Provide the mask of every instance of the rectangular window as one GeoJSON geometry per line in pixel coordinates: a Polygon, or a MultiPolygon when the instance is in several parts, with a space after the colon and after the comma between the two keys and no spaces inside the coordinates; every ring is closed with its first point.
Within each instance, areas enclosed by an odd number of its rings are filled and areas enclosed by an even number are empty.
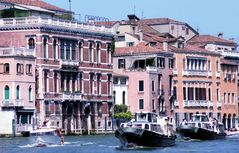
{"type": "Polygon", "coordinates": [[[188,90],[188,100],[194,100],[194,88],[193,87],[189,87],[188,90]]]}
{"type": "Polygon", "coordinates": [[[155,90],[155,81],[152,81],[152,92],[156,91],[155,90]]]}
{"type": "Polygon", "coordinates": [[[211,96],[211,90],[212,89],[208,88],[208,100],[211,101],[212,101],[211,96]]]}
{"type": "Polygon", "coordinates": [[[169,68],[172,69],[174,68],[174,59],[169,59],[169,68]]]}
{"type": "Polygon", "coordinates": [[[76,46],[74,42],[72,44],[72,50],[71,48],[72,52],[72,60],[76,60],[76,53],[75,55],[76,51],[76,46]]]}
{"type": "Polygon", "coordinates": [[[234,104],[234,93],[232,93],[232,104],[234,104]]]}
{"type": "Polygon", "coordinates": [[[118,77],[113,77],[113,84],[116,85],[118,84],[118,77]]]}
{"type": "Polygon", "coordinates": [[[164,68],[165,66],[165,58],[161,57],[159,57],[158,60],[158,67],[160,68],[164,68]]]}
{"type": "Polygon", "coordinates": [[[224,103],[226,103],[226,93],[224,93],[224,103]]]}
{"type": "Polygon", "coordinates": [[[66,59],[69,60],[70,58],[70,42],[68,40],[66,43],[66,59]]]}
{"type": "Polygon", "coordinates": [[[228,104],[230,104],[230,93],[228,93],[228,98],[227,96],[228,100],[228,104]]]}
{"type": "Polygon", "coordinates": [[[139,109],[144,109],[144,101],[145,100],[141,99],[139,101],[139,109]]]}
{"type": "Polygon", "coordinates": [[[139,91],[144,91],[144,81],[140,80],[139,83],[139,91]]]}
{"type": "Polygon", "coordinates": [[[121,77],[120,80],[120,84],[122,85],[126,85],[126,81],[127,81],[125,77],[121,77]]]}
{"type": "Polygon", "coordinates": [[[26,73],[28,74],[32,74],[32,65],[31,64],[27,64],[26,67],[26,73]]]}
{"type": "Polygon", "coordinates": [[[65,52],[64,54],[65,48],[64,41],[61,41],[60,44],[60,57],[61,59],[65,59],[65,52]]]}
{"type": "Polygon", "coordinates": [[[155,101],[156,100],[152,99],[152,111],[156,110],[155,109],[155,101]]]}
{"type": "Polygon", "coordinates": [[[217,94],[216,92],[217,96],[216,94],[217,98],[217,101],[219,101],[219,89],[217,89],[217,94]]]}
{"type": "Polygon", "coordinates": [[[134,42],[126,42],[127,47],[129,47],[134,46],[134,42]]]}
{"type": "Polygon", "coordinates": [[[125,68],[125,59],[118,59],[118,67],[119,69],[124,68],[125,68]]]}
{"type": "Polygon", "coordinates": [[[183,87],[183,100],[187,100],[186,93],[186,87],[183,87]]]}
{"type": "Polygon", "coordinates": [[[10,65],[7,63],[5,63],[4,66],[4,73],[8,73],[9,75],[10,69],[10,65]]]}

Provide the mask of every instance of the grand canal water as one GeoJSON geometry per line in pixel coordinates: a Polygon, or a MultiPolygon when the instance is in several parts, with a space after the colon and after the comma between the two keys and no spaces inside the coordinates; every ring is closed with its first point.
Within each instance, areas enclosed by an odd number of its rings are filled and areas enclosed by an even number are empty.
{"type": "Polygon", "coordinates": [[[162,148],[143,148],[123,149],[120,145],[119,141],[112,135],[102,135],[98,136],[65,136],[65,145],[62,146],[58,145],[52,145],[45,147],[34,147],[33,143],[34,139],[29,137],[27,138],[0,138],[0,153],[125,153],[123,152],[132,153],[136,153],[140,152],[145,153],[149,152],[152,153],[239,153],[239,136],[229,137],[224,140],[204,141],[185,141],[181,139],[177,139],[176,145],[172,147],[162,148]]]}

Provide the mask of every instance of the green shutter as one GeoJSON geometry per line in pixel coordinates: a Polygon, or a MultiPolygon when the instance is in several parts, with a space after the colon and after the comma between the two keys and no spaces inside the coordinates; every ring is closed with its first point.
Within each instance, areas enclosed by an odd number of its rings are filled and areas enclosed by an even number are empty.
{"type": "Polygon", "coordinates": [[[5,100],[9,100],[10,96],[10,91],[8,90],[10,90],[8,86],[6,86],[5,89],[4,93],[5,95],[5,100]]]}

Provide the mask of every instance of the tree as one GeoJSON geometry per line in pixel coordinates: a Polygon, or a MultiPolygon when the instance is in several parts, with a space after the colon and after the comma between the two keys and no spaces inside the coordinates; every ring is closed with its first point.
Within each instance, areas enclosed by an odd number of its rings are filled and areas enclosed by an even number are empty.
{"type": "Polygon", "coordinates": [[[127,120],[131,120],[132,116],[131,112],[129,110],[128,112],[128,107],[125,105],[115,105],[114,108],[114,118],[119,119],[127,120]]]}

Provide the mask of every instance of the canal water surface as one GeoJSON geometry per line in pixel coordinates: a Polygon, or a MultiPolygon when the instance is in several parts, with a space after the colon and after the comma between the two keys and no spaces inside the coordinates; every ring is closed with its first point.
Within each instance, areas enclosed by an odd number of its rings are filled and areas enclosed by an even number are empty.
{"type": "Polygon", "coordinates": [[[24,137],[10,138],[0,138],[0,153],[125,153],[136,153],[140,152],[145,153],[149,152],[152,153],[239,153],[239,136],[229,137],[224,140],[204,141],[185,141],[181,139],[177,139],[176,145],[172,147],[162,148],[135,148],[127,149],[120,147],[119,141],[112,135],[100,135],[96,136],[65,136],[65,143],[63,146],[59,145],[50,145],[46,147],[35,147],[34,144],[35,139],[31,137],[23,138],[24,137]]]}

